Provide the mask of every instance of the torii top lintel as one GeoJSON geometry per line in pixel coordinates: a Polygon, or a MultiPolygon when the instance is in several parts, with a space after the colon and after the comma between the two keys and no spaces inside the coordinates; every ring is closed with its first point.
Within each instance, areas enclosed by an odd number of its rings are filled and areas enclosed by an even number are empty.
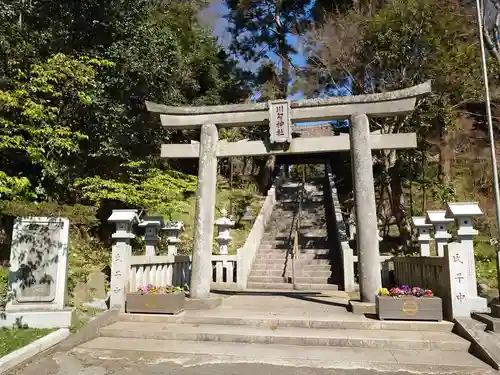
{"type": "MultiPolygon", "coordinates": [[[[417,97],[427,94],[431,92],[431,81],[405,89],[382,93],[362,95],[298,100],[290,102],[291,116],[291,122],[304,122],[340,119],[347,119],[354,114],[365,114],[370,117],[381,117],[403,115],[409,113],[414,110],[417,97]]],[[[178,129],[196,128],[206,123],[212,123],[226,127],[236,127],[258,125],[264,125],[269,118],[269,104],[265,103],[204,106],[168,106],[146,101],[147,111],[160,114],[162,125],[167,128],[178,129]]]]}

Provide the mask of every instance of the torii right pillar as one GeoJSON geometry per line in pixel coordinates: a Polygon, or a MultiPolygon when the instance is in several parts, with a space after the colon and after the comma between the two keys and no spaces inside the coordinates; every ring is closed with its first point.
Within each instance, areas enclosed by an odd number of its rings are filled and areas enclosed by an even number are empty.
{"type": "Polygon", "coordinates": [[[359,276],[359,283],[361,302],[375,303],[375,299],[378,289],[382,287],[379,248],[379,237],[377,221],[372,154],[370,143],[370,135],[369,120],[366,114],[355,114],[350,117],[350,140],[351,162],[355,200],[356,228],[356,236],[359,276]]]}

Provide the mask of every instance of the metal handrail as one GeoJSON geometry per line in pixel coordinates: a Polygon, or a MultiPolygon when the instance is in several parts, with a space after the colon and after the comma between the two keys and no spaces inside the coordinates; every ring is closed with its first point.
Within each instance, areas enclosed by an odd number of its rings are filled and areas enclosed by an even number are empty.
{"type": "Polygon", "coordinates": [[[301,220],[302,204],[304,196],[305,184],[305,170],[302,177],[302,182],[298,185],[297,208],[296,213],[292,222],[292,226],[291,230],[293,238],[293,242],[291,255],[292,265],[292,282],[295,290],[296,286],[296,272],[295,261],[299,243],[300,226],[301,220]]]}

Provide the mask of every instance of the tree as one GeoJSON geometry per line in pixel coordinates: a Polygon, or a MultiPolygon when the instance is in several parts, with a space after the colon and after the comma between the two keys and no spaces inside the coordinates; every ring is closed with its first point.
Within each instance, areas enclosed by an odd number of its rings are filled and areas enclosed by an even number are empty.
{"type": "Polygon", "coordinates": [[[62,54],[58,54],[41,64],[33,64],[29,71],[17,70],[17,77],[9,83],[8,89],[0,90],[0,161],[3,184],[2,198],[28,197],[40,199],[57,199],[67,194],[72,174],[75,168],[74,157],[79,153],[81,142],[89,137],[79,131],[72,114],[81,108],[91,105],[93,98],[90,91],[95,86],[99,67],[112,65],[109,61],[84,57],[72,58],[62,54]]]}
{"type": "MultiPolygon", "coordinates": [[[[362,83],[362,91],[367,93],[390,91],[412,86],[430,79],[433,83],[433,95],[420,103],[414,114],[405,118],[386,119],[372,124],[373,128],[381,129],[383,133],[418,131],[420,148],[429,147],[427,140],[437,135],[440,160],[440,188],[450,187],[456,123],[459,108],[480,98],[482,88],[478,46],[473,19],[468,11],[455,0],[397,0],[371,14],[353,9],[343,13],[335,13],[315,32],[309,46],[310,64],[305,79],[312,80],[310,86],[317,90],[318,85],[324,90],[340,89],[345,83],[351,84],[362,83]]],[[[401,233],[408,233],[408,226],[405,220],[403,193],[403,178],[408,175],[409,158],[396,157],[395,151],[381,151],[380,182],[380,199],[388,197],[392,214],[398,223],[401,233]]]]}
{"type": "Polygon", "coordinates": [[[225,2],[229,10],[228,19],[230,23],[229,31],[233,38],[231,45],[231,51],[237,55],[242,57],[247,61],[259,62],[263,60],[273,60],[273,55],[277,55],[281,62],[281,72],[278,87],[278,97],[286,98],[289,92],[291,56],[298,52],[289,38],[293,35],[301,35],[306,31],[311,19],[309,10],[315,2],[310,0],[226,0],[225,2]]]}

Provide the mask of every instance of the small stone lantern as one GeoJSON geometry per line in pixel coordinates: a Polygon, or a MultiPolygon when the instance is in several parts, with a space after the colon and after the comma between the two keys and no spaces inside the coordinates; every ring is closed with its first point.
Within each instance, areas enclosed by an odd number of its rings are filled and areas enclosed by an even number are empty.
{"type": "Polygon", "coordinates": [[[178,252],[177,246],[181,241],[180,236],[180,232],[184,229],[184,225],[182,221],[168,221],[162,229],[167,232],[168,250],[168,255],[177,255],[177,250],[178,252]]]}
{"type": "Polygon", "coordinates": [[[117,240],[117,242],[121,242],[128,239],[127,244],[131,239],[135,238],[133,226],[139,222],[138,209],[116,209],[112,211],[112,215],[108,218],[108,222],[115,223],[116,227],[115,233],[113,233],[112,238],[117,240]]]}
{"type": "Polygon", "coordinates": [[[228,245],[231,240],[230,231],[229,229],[235,225],[234,221],[233,221],[227,217],[227,210],[222,208],[221,213],[221,217],[215,221],[215,225],[217,225],[218,229],[218,237],[216,238],[219,244],[219,255],[228,255],[228,245]]]}
{"type": "Polygon", "coordinates": [[[162,217],[158,216],[146,216],[139,225],[139,227],[145,227],[145,233],[144,237],[146,244],[146,249],[145,256],[155,256],[158,244],[160,240],[159,234],[159,230],[164,226],[164,222],[162,217]]]}
{"type": "Polygon", "coordinates": [[[252,223],[255,219],[255,218],[252,207],[251,206],[247,206],[244,214],[241,218],[241,221],[246,221],[252,223]]]}
{"type": "Polygon", "coordinates": [[[445,245],[447,245],[449,240],[453,236],[449,233],[450,225],[455,221],[451,218],[445,218],[446,211],[427,211],[426,218],[426,223],[434,225],[434,236],[436,245],[437,255],[440,257],[444,257],[444,251],[445,245]]]}
{"type": "Polygon", "coordinates": [[[414,226],[418,232],[418,237],[417,239],[420,246],[420,256],[430,256],[430,239],[431,241],[430,231],[432,227],[432,224],[426,224],[426,217],[412,217],[412,222],[414,226]]]}
{"type": "Polygon", "coordinates": [[[463,254],[464,260],[467,264],[468,275],[468,297],[472,305],[472,311],[480,312],[484,312],[488,311],[487,302],[484,298],[478,297],[477,292],[477,285],[473,237],[478,234],[477,230],[473,228],[473,217],[483,215],[482,211],[477,203],[467,202],[463,202],[461,203],[448,203],[445,217],[454,219],[458,228],[457,233],[459,240],[464,246],[463,248],[466,249],[466,254],[463,254]]]}

